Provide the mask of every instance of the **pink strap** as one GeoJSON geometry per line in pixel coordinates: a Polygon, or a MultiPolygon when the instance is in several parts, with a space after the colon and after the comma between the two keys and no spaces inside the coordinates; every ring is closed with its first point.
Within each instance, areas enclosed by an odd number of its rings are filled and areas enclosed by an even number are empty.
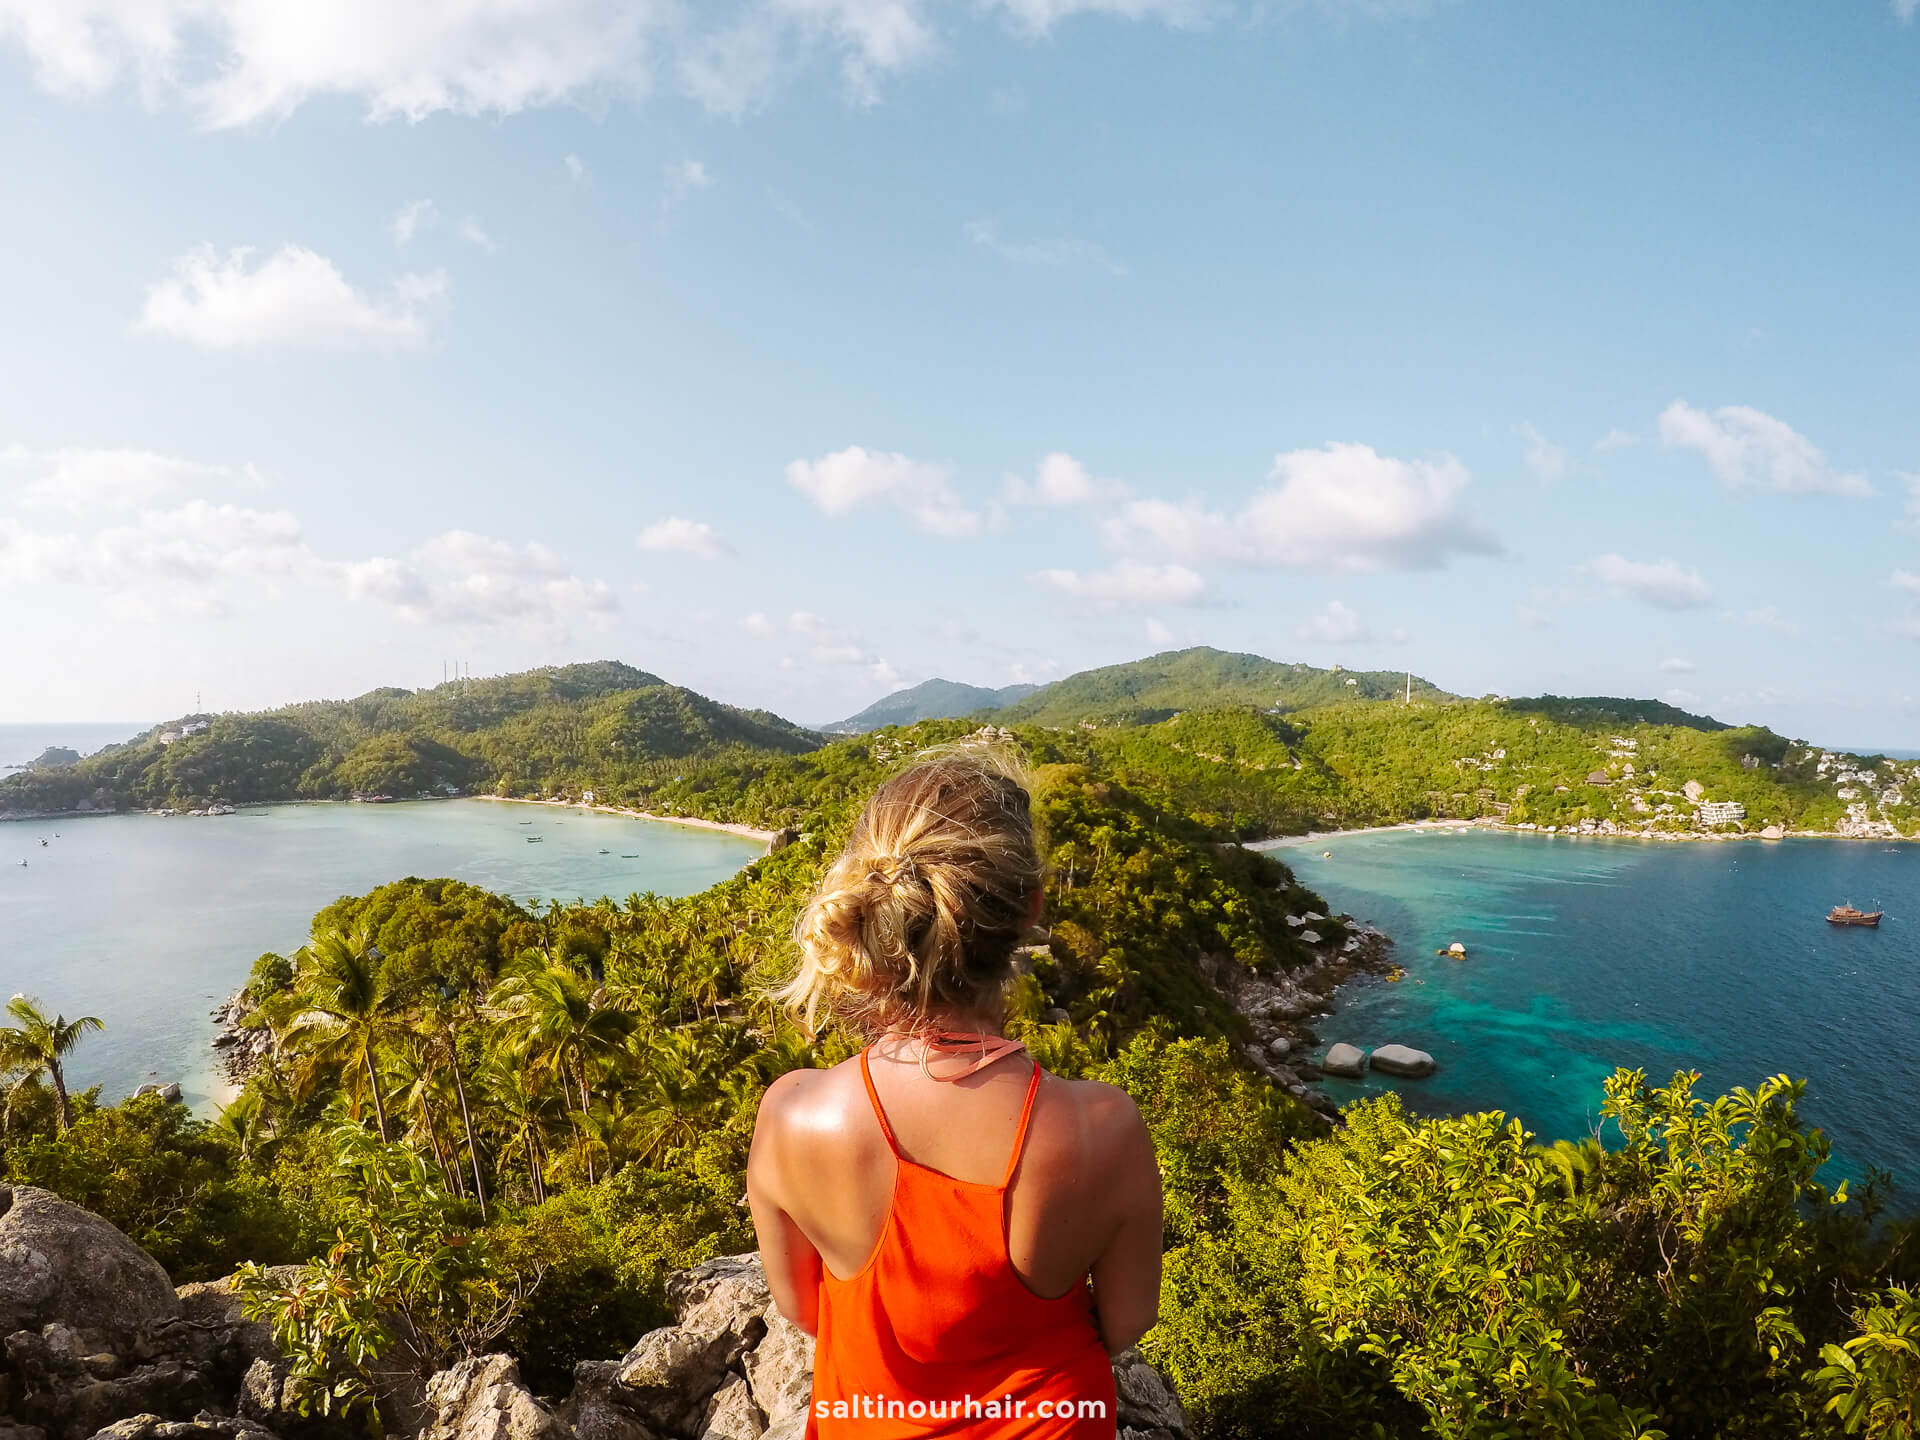
{"type": "Polygon", "coordinates": [[[896,1159],[902,1159],[900,1149],[872,1080],[868,1060],[870,1046],[860,1052],[860,1063],[864,1082],[873,1109],[884,1136],[896,1159]]]}
{"type": "Polygon", "coordinates": [[[1022,1156],[1041,1074],[1041,1065],[1035,1061],[1006,1173],[1002,1183],[1002,1189],[1010,1186],[1022,1156]]]}
{"type": "Polygon", "coordinates": [[[922,1041],[921,1069],[929,1078],[942,1082],[954,1082],[975,1074],[1011,1054],[1025,1051],[1024,1042],[1003,1037],[970,1032],[929,1032],[916,1037],[922,1041]],[[971,1062],[959,1070],[938,1074],[933,1073],[931,1065],[936,1057],[941,1060],[958,1059],[975,1050],[979,1052],[971,1062]]]}

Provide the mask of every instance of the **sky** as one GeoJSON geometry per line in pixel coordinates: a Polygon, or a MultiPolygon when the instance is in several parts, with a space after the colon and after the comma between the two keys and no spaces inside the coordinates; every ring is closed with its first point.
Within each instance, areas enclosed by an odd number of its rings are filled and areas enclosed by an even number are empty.
{"type": "Polygon", "coordinates": [[[1645,695],[1832,745],[1920,747],[1920,30],[1915,0],[1534,3],[1512,0],[643,0],[0,0],[0,722],[150,718],[284,703],[609,656],[727,701],[822,724],[929,676],[1003,686],[1197,643],[1352,669],[1409,669],[1456,693],[1645,695]]]}

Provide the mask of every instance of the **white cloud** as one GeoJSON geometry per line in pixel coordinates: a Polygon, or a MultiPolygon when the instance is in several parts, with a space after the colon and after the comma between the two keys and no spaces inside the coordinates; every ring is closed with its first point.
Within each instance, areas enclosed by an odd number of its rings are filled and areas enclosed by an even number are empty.
{"type": "Polygon", "coordinates": [[[382,557],[332,566],[351,597],[381,602],[409,621],[425,623],[520,626],[559,630],[575,619],[599,619],[617,610],[617,597],[608,583],[576,577],[557,554],[538,542],[519,546],[462,530],[452,530],[427,541],[402,560],[382,557]]]}
{"type": "Polygon", "coordinates": [[[1121,482],[1092,476],[1080,461],[1063,452],[1052,452],[1039,462],[1032,482],[1014,473],[1006,476],[1006,498],[1010,503],[1055,506],[1070,506],[1121,498],[1127,491],[1121,482]]]}
{"type": "Polygon", "coordinates": [[[1515,427],[1515,432],[1527,441],[1523,460],[1531,474],[1544,483],[1553,483],[1564,477],[1568,459],[1566,451],[1549,440],[1531,424],[1524,423],[1515,427]]]}
{"type": "Polygon", "coordinates": [[[739,622],[740,627],[748,633],[760,637],[767,637],[775,634],[775,626],[763,612],[753,612],[742,618],[739,622]]]}
{"type": "Polygon", "coordinates": [[[126,611],[137,614],[160,609],[214,614],[226,608],[223,591],[227,581],[259,582],[309,573],[313,563],[296,518],[285,511],[265,511],[196,499],[173,508],[143,510],[133,520],[87,533],[37,531],[0,516],[0,584],[72,586],[122,600],[126,611]]]}
{"type": "Polygon", "coordinates": [[[1916,10],[1920,10],[1920,0],[1891,0],[1892,9],[1897,19],[1904,23],[1910,23],[1914,18],[1916,10]]]}
{"type": "Polygon", "coordinates": [[[1685,569],[1668,557],[1652,562],[1635,562],[1614,552],[1597,556],[1590,564],[1591,571],[1603,582],[1661,609],[1680,610],[1705,607],[1711,601],[1712,591],[1696,570],[1685,569]]]}
{"type": "Polygon", "coordinates": [[[1052,659],[1029,662],[1012,662],[1007,669],[1009,683],[1044,685],[1058,676],[1062,667],[1059,661],[1052,659]]]}
{"type": "Polygon", "coordinates": [[[1909,527],[1920,528],[1920,473],[1899,472],[1898,477],[1907,488],[1908,494],[1904,507],[1905,522],[1909,527]]]}
{"type": "Polygon", "coordinates": [[[1662,697],[1667,703],[1684,708],[1697,709],[1702,703],[1702,698],[1694,692],[1681,688],[1670,688],[1663,692],[1662,697]]]}
{"type": "Polygon", "coordinates": [[[406,247],[420,231],[437,219],[437,211],[433,201],[428,197],[408,203],[401,208],[387,227],[397,247],[406,247]]]}
{"type": "Polygon", "coordinates": [[[1658,670],[1664,673],[1679,674],[1693,673],[1697,667],[1693,662],[1680,657],[1670,657],[1661,661],[1658,666],[1658,670]]]}
{"type": "Polygon", "coordinates": [[[1018,29],[1036,35],[1045,34],[1062,21],[1084,14],[1102,15],[1133,20],[1155,18],[1175,26],[1193,26],[1204,22],[1217,7],[1207,0],[984,0],[988,6],[1003,13],[1018,29]]]}
{"type": "Polygon", "coordinates": [[[1243,565],[1338,571],[1437,568],[1455,554],[1495,554],[1501,547],[1461,503],[1470,472],[1451,456],[1434,461],[1404,461],[1380,455],[1367,445],[1334,443],[1322,449],[1288,452],[1277,456],[1270,478],[1276,482],[1232,514],[1158,500],[1133,501],[1104,529],[1109,543],[1124,550],[1157,549],[1189,563],[1224,562],[1243,565]]]}
{"type": "Polygon", "coordinates": [[[895,667],[885,660],[880,660],[870,665],[869,670],[870,677],[877,683],[885,687],[889,693],[908,687],[911,682],[902,676],[895,667]]]}
{"type": "Polygon", "coordinates": [[[351,287],[331,261],[303,247],[288,244],[255,267],[249,268],[250,249],[235,249],[223,260],[208,246],[178,259],[171,276],[149,288],[137,327],[217,350],[278,344],[324,346],[418,346],[429,338],[423,307],[444,298],[449,287],[444,271],[401,276],[385,299],[373,299],[351,287]]]}
{"type": "Polygon", "coordinates": [[[1896,568],[1891,575],[1891,583],[1895,588],[1915,593],[1920,593],[1920,574],[1896,568]]]}
{"type": "Polygon", "coordinates": [[[1776,607],[1768,606],[1748,609],[1744,611],[1727,610],[1721,612],[1718,618],[1724,622],[1751,627],[1771,630],[1777,633],[1796,636],[1801,633],[1802,627],[1791,619],[1780,614],[1776,607]]]}
{"type": "Polygon", "coordinates": [[[264,483],[254,466],[207,465],[143,450],[70,447],[40,453],[17,445],[0,449],[0,495],[8,492],[21,508],[34,511],[63,511],[82,516],[137,508],[206,486],[260,487],[264,483]]]}
{"type": "Polygon", "coordinates": [[[1875,493],[1863,475],[1834,472],[1818,448],[1782,421],[1748,406],[1724,406],[1710,414],[1675,400],[1658,418],[1662,444],[1699,452],[1720,482],[1729,489],[1754,488],[1786,493],[1821,493],[1867,497],[1875,493]]]}
{"type": "Polygon", "coordinates": [[[1359,614],[1339,600],[1330,600],[1321,612],[1298,625],[1295,631],[1297,638],[1329,644],[1356,644],[1368,642],[1373,638],[1371,631],[1359,614]]]}
{"type": "Polygon", "coordinates": [[[587,163],[577,154],[569,153],[564,157],[563,165],[569,179],[574,184],[585,184],[591,177],[591,170],[587,163]]]}
{"type": "Polygon", "coordinates": [[[951,538],[963,538],[979,534],[985,524],[981,513],[962,504],[951,490],[949,466],[914,460],[901,453],[869,451],[858,445],[813,461],[797,460],[786,465],[786,479],[826,513],[837,516],[874,501],[886,501],[904,510],[922,531],[951,538]]]}
{"type": "MultiPolygon", "coordinates": [[[[204,127],[236,127],[284,118],[311,101],[340,96],[362,104],[371,120],[421,120],[438,113],[503,115],[554,104],[598,105],[610,98],[639,99],[666,85],[719,113],[738,116],[763,104],[818,57],[838,62],[849,99],[862,106],[879,100],[885,80],[931,60],[942,47],[935,14],[998,13],[1015,32],[1037,37],[1076,15],[1196,26],[1224,8],[1215,0],[988,0],[965,8],[949,0],[754,0],[696,5],[671,0],[324,0],[319,3],[269,3],[265,0],[0,0],[0,46],[24,50],[38,87],[69,98],[99,95],[129,80],[148,105],[182,102],[204,127]]],[[[1318,0],[1320,8],[1369,18],[1418,13],[1427,0],[1318,0]]]]}
{"type": "Polygon", "coordinates": [[[1598,452],[1606,452],[1636,446],[1640,443],[1640,437],[1636,434],[1615,427],[1610,429],[1594,443],[1593,449],[1598,452]]]}
{"type": "Polygon", "coordinates": [[[831,624],[813,612],[795,611],[788,616],[787,629],[809,640],[809,655],[816,663],[832,665],[865,666],[875,681],[887,686],[889,690],[900,688],[905,682],[900,679],[899,672],[882,656],[873,653],[865,643],[850,633],[831,624]]]}
{"type": "Polygon", "coordinates": [[[1175,642],[1174,632],[1165,624],[1156,618],[1148,618],[1145,622],[1145,632],[1148,643],[1158,647],[1171,647],[1175,642]]]}
{"type": "Polygon", "coordinates": [[[1058,238],[1043,241],[1011,242],[1001,239],[995,222],[977,219],[964,226],[964,234],[972,244],[1002,259],[1018,264],[1054,267],[1083,264],[1120,276],[1127,274],[1126,267],[1109,256],[1099,246],[1078,239],[1058,238]]]}
{"type": "Polygon", "coordinates": [[[707,523],[687,520],[676,515],[654,523],[642,531],[636,539],[637,547],[645,551],[687,553],[711,559],[727,557],[733,554],[731,547],[707,523]]]}
{"type": "Polygon", "coordinates": [[[1206,597],[1207,586],[1203,576],[1180,564],[1154,565],[1125,559],[1105,571],[1083,572],[1067,569],[1041,570],[1036,578],[1054,590],[1104,609],[1131,608],[1197,604],[1206,597]]]}
{"type": "Polygon", "coordinates": [[[497,250],[497,244],[476,218],[472,216],[462,217],[456,227],[456,234],[462,241],[490,254],[497,250]]]}

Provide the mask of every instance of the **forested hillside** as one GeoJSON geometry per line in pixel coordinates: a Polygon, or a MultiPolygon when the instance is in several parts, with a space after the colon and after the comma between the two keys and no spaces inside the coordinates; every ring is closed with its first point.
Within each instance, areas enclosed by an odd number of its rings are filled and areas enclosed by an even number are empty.
{"type": "MultiPolygon", "coordinates": [[[[1083,723],[1142,723],[1165,718],[1175,712],[1200,707],[1245,706],[1282,712],[1355,699],[1382,700],[1403,696],[1409,678],[1402,672],[1328,670],[1195,646],[1124,664],[1076,673],[1000,710],[993,718],[1003,724],[1073,725],[1083,723]]],[[[1444,692],[1419,677],[1411,677],[1414,698],[1447,698],[1444,692]]]]}
{"type": "Polygon", "coordinates": [[[818,737],[768,712],[738,710],[619,662],[593,662],[478,680],[460,680],[418,692],[383,687],[351,700],[306,702],[263,713],[187,716],[59,770],[34,770],[0,780],[0,813],[248,803],[299,798],[342,798],[358,793],[407,798],[419,794],[494,788],[508,795],[584,777],[629,786],[658,782],[684,759],[733,751],[796,752],[815,746],[818,737]]]}
{"type": "MultiPolygon", "coordinates": [[[[1800,1086],[1782,1077],[1709,1100],[1684,1073],[1665,1086],[1622,1071],[1595,1097],[1599,1139],[1544,1147],[1500,1114],[1414,1119],[1391,1097],[1355,1104],[1334,1128],[1265,1079],[1243,1048],[1249,1025],[1219,988],[1221,970],[1283,977],[1309,959],[1298,919],[1325,906],[1277,863],[1228,844],[1217,825],[1041,745],[1030,756],[1048,870],[1044,935],[1011,990],[1009,1026],[1053,1072],[1121,1085],[1140,1104],[1167,1190],[1162,1318],[1143,1346],[1177,1385],[1203,1440],[1442,1437],[1452,1440],[1828,1440],[1909,1438],[1920,1415],[1920,1263],[1908,1228],[1876,1222],[1882,1196],[1824,1189],[1825,1139],[1799,1119],[1800,1086]]],[[[322,909],[306,947],[253,965],[242,1027],[271,1036],[260,1068],[215,1124],[153,1095],[105,1107],[90,1093],[63,1105],[52,1068],[84,1038],[85,994],[15,999],[0,1034],[0,1085],[7,1097],[0,1180],[49,1187],[120,1225],[186,1282],[241,1270],[238,1287],[290,1356],[287,1386],[380,1428],[389,1396],[466,1357],[506,1349],[536,1390],[563,1391],[579,1362],[616,1356],[668,1316],[662,1277],[709,1256],[752,1248],[741,1178],[759,1096],[779,1073],[847,1058],[857,1041],[834,1030],[810,1042],[770,1002],[767,985],[790,967],[793,917],[874,779],[923,745],[965,728],[946,721],[740,771],[725,804],[799,820],[800,838],[703,895],[528,908],[456,881],[403,879],[322,909]]],[[[1245,733],[1235,761],[1272,766],[1286,740],[1245,733]]]]}
{"type": "Polygon", "coordinates": [[[935,678],[888,695],[854,715],[822,728],[829,734],[861,734],[890,725],[911,724],[922,720],[962,717],[1007,706],[1026,697],[1039,687],[1031,684],[1019,684],[993,689],[935,678]]]}

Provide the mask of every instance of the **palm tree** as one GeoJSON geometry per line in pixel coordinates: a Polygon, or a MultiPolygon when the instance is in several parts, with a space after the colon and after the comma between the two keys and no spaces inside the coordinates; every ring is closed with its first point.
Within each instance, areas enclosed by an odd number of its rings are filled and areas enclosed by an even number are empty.
{"type": "Polygon", "coordinates": [[[21,1069],[29,1078],[45,1070],[57,1096],[59,1130],[63,1133],[72,1126],[71,1102],[66,1087],[62,1060],[74,1050],[84,1031],[104,1029],[104,1022],[95,1016],[82,1016],[70,1021],[58,1013],[50,1020],[33,999],[16,993],[7,1004],[7,1012],[21,1023],[13,1027],[0,1027],[0,1069],[21,1069]]]}
{"type": "Polygon", "coordinates": [[[526,1160],[533,1200],[538,1204],[547,1198],[542,1161],[546,1135],[560,1107],[553,1093],[542,1086],[522,1058],[502,1048],[487,1055],[476,1078],[496,1120],[505,1132],[496,1155],[501,1171],[516,1158],[526,1160]]]}
{"type": "Polygon", "coordinates": [[[343,1088],[356,1089],[354,1071],[363,1069],[382,1143],[390,1141],[376,1058],[377,1049],[395,1027],[391,994],[379,951],[365,934],[349,937],[335,929],[312,939],[298,975],[302,1004],[290,1019],[282,1040],[294,1052],[305,1052],[309,1068],[327,1067],[339,1070],[343,1088]]]}
{"type": "MultiPolygon", "coordinates": [[[[529,1053],[542,1053],[549,1071],[562,1080],[563,1090],[570,1079],[578,1087],[580,1114],[592,1111],[592,1069],[596,1061],[619,1053],[619,1047],[633,1028],[633,1016],[607,1004],[604,991],[573,969],[535,957],[530,963],[517,964],[496,986],[491,999],[500,1017],[524,1026],[524,1044],[529,1053]]],[[[589,1182],[596,1176],[590,1151],[587,1158],[589,1182]]]]}

